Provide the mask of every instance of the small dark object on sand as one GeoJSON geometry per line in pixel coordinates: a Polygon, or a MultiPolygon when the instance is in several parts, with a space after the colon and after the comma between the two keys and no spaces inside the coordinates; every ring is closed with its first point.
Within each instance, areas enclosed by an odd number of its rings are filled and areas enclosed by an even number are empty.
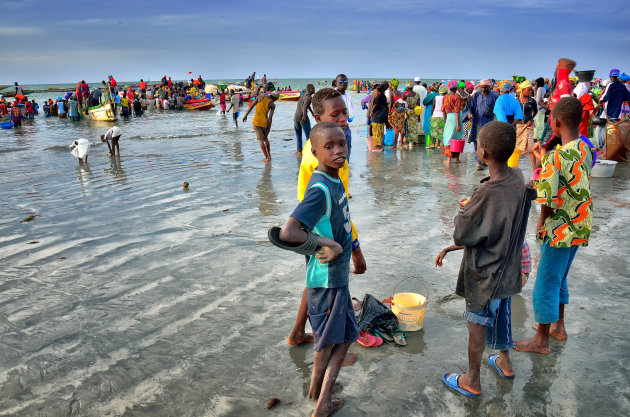
{"type": "Polygon", "coordinates": [[[226,209],[221,210],[224,212],[227,212],[231,209],[228,208],[226,209]]]}
{"type": "Polygon", "coordinates": [[[267,410],[269,410],[273,408],[279,404],[280,403],[280,399],[276,398],[272,398],[269,402],[266,407],[267,410]]]}
{"type": "Polygon", "coordinates": [[[38,241],[32,241],[28,242],[28,244],[36,244],[41,242],[38,241]]]}
{"type": "Polygon", "coordinates": [[[67,258],[63,256],[58,258],[58,259],[62,260],[66,260],[67,258]]]}
{"type": "Polygon", "coordinates": [[[37,215],[36,214],[32,214],[28,216],[21,220],[21,222],[29,222],[33,220],[34,220],[37,215]]]}

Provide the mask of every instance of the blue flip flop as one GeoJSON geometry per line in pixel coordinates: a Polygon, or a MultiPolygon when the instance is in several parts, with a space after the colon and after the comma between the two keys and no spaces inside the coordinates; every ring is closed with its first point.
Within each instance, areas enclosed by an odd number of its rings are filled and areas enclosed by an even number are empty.
{"type": "Polygon", "coordinates": [[[500,376],[506,379],[514,379],[514,375],[510,376],[507,376],[496,363],[496,361],[499,356],[498,354],[492,354],[488,356],[488,361],[490,365],[496,369],[500,376]]]}
{"type": "Polygon", "coordinates": [[[443,375],[443,382],[447,387],[460,393],[467,397],[473,397],[471,398],[479,397],[480,394],[473,393],[463,388],[459,387],[458,380],[461,375],[454,373],[448,373],[443,375]]]}

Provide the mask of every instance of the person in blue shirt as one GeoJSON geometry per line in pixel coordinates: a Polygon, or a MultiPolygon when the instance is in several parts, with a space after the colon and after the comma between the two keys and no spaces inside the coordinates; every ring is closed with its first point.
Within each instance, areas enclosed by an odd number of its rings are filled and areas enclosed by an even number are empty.
{"type": "Polygon", "coordinates": [[[313,372],[308,397],[317,400],[314,415],[329,415],[343,406],[343,400],[333,401],[331,396],[333,387],[350,345],[359,338],[359,330],[354,313],[348,286],[349,280],[349,267],[352,250],[352,232],[346,191],[339,177],[339,171],[345,164],[348,152],[345,133],[335,122],[320,122],[312,128],[310,137],[312,152],[319,162],[318,168],[313,172],[304,198],[293,212],[280,231],[280,240],[294,244],[303,244],[316,237],[320,252],[308,257],[306,280],[308,303],[308,314],[315,339],[313,372]]]}
{"type": "Polygon", "coordinates": [[[612,69],[609,74],[611,83],[607,88],[604,96],[600,99],[600,103],[608,103],[606,107],[606,113],[610,121],[618,121],[621,111],[622,103],[630,100],[630,91],[619,80],[620,71],[617,69],[612,69]]]}
{"type": "Polygon", "coordinates": [[[500,81],[499,86],[501,95],[496,100],[494,108],[494,112],[497,121],[501,121],[509,123],[515,126],[523,117],[522,109],[516,98],[509,94],[513,86],[508,81],[500,81]]]}
{"type": "Polygon", "coordinates": [[[478,170],[483,170],[486,166],[479,158],[476,153],[477,147],[477,139],[478,133],[484,125],[494,120],[494,110],[495,104],[499,96],[495,91],[491,90],[492,84],[487,78],[479,82],[480,91],[474,93],[466,105],[465,110],[469,110],[472,117],[472,125],[468,141],[473,143],[475,151],[474,155],[478,170]]]}

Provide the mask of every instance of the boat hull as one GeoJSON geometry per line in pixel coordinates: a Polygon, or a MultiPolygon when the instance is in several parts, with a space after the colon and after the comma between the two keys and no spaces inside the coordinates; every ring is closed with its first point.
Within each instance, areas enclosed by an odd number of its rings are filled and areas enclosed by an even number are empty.
{"type": "Polygon", "coordinates": [[[206,100],[192,100],[184,103],[183,105],[185,109],[190,110],[208,110],[214,107],[214,104],[208,99],[206,100]]]}
{"type": "Polygon", "coordinates": [[[114,107],[109,103],[96,108],[92,108],[88,109],[88,114],[91,115],[94,120],[103,121],[112,121],[117,120],[117,114],[114,107]]]}
{"type": "Polygon", "coordinates": [[[279,92],[279,100],[282,101],[299,101],[299,100],[301,96],[301,91],[282,91],[284,92],[279,92]]]}

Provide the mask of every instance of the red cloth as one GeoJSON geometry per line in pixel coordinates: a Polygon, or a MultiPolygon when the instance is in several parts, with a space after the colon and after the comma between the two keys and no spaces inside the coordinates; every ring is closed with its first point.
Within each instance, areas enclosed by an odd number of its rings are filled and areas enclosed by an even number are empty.
{"type": "Polygon", "coordinates": [[[565,95],[572,97],[572,85],[569,79],[569,75],[572,70],[566,69],[557,69],[557,78],[556,87],[553,93],[549,102],[550,110],[552,110],[556,103],[565,95]]]}
{"type": "Polygon", "coordinates": [[[594,106],[593,101],[590,94],[584,94],[579,98],[583,108],[582,119],[579,128],[580,134],[584,135],[584,136],[588,137],[588,130],[590,123],[591,116],[591,112],[594,110],[594,106]]]}

